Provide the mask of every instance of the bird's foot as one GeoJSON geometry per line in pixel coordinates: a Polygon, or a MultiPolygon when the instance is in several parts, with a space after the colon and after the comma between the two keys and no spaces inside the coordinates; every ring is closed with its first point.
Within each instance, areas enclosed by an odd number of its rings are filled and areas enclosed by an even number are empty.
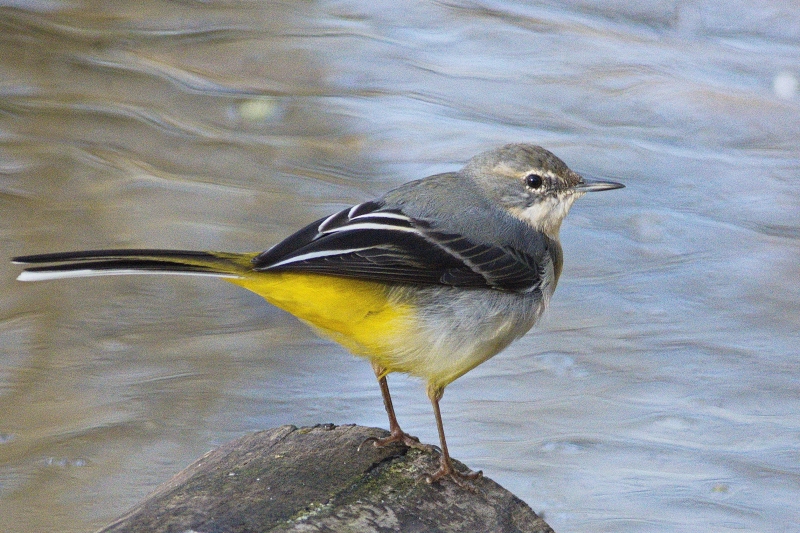
{"type": "Polygon", "coordinates": [[[388,437],[383,438],[371,437],[364,440],[358,447],[358,452],[366,443],[372,443],[374,447],[383,447],[393,443],[398,443],[404,446],[428,452],[438,451],[438,447],[421,443],[417,437],[407,434],[398,427],[393,429],[388,437]]]}
{"type": "Polygon", "coordinates": [[[482,471],[473,471],[469,470],[465,472],[461,472],[455,469],[449,457],[442,456],[439,469],[426,477],[427,483],[432,484],[437,482],[443,478],[449,478],[458,486],[474,492],[477,490],[471,482],[483,477],[482,471]]]}

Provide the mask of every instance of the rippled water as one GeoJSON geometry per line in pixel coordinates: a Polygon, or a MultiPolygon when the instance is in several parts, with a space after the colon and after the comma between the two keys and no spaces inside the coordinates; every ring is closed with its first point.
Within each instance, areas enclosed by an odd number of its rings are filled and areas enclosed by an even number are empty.
{"type": "MultiPolygon", "coordinates": [[[[582,199],[561,230],[567,265],[547,316],[525,339],[448,387],[442,406],[453,455],[514,491],[559,531],[787,531],[800,522],[800,365],[798,359],[800,320],[800,95],[800,5],[782,2],[581,2],[238,2],[112,2],[99,5],[46,1],[1,3],[0,18],[0,233],[3,253],[0,299],[0,515],[4,531],[89,531],[113,519],[203,452],[247,432],[283,424],[348,423],[387,426],[371,369],[243,290],[213,281],[146,277],[21,284],[7,258],[17,254],[98,247],[149,246],[246,251],[266,248],[306,222],[425,174],[455,169],[476,152],[510,141],[534,141],[553,150],[576,170],[623,180],[628,188],[582,199]]],[[[437,436],[422,385],[413,380],[390,376],[403,428],[433,443],[437,436]]]]}

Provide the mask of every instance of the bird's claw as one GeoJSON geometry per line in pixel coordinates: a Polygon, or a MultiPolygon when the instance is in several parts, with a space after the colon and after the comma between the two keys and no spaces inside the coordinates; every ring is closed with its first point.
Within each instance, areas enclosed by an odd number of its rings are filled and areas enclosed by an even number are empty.
{"type": "Polygon", "coordinates": [[[442,461],[439,469],[425,478],[427,483],[432,484],[437,482],[443,478],[447,477],[460,487],[476,493],[476,487],[471,482],[479,479],[483,477],[482,471],[473,471],[469,470],[465,472],[461,472],[455,469],[450,461],[442,461]]]}
{"type": "Polygon", "coordinates": [[[392,432],[389,436],[384,438],[370,437],[364,440],[358,447],[358,451],[360,451],[364,445],[371,442],[373,446],[378,448],[386,446],[393,443],[397,443],[410,448],[419,449],[428,452],[435,451],[439,451],[439,448],[434,446],[421,443],[417,437],[408,434],[400,430],[392,432]]]}

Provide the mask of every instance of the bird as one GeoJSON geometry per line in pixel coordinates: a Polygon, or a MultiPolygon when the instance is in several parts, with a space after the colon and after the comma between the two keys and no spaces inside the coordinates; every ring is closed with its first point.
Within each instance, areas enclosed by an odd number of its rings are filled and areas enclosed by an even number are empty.
{"type": "Polygon", "coordinates": [[[178,274],[216,277],[248,289],[309,325],[318,335],[334,341],[370,362],[380,389],[389,424],[389,436],[367,440],[377,447],[394,443],[439,452],[439,468],[425,477],[430,484],[448,478],[463,486],[483,473],[456,469],[448,451],[439,404],[446,386],[527,333],[542,315],[553,294],[562,271],[563,254],[559,239],[560,226],[575,201],[586,193],[625,187],[616,181],[585,177],[575,172],[551,152],[535,144],[513,143],[480,153],[469,160],[463,168],[405,183],[377,198],[343,209],[308,225],[263,252],[241,253],[160,249],[114,249],[51,253],[14,257],[12,262],[28,266],[16,278],[25,282],[89,276],[133,274],[178,274]],[[439,438],[439,448],[425,444],[401,429],[394,410],[386,376],[397,371],[422,379],[431,403],[439,438]]]}

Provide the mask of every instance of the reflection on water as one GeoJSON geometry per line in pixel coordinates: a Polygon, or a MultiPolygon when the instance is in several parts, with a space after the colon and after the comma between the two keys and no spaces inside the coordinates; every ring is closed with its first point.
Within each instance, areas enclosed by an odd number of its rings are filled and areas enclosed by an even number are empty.
{"type": "MultiPolygon", "coordinates": [[[[242,251],[263,249],[310,220],[423,175],[454,168],[480,150],[510,141],[538,141],[585,173],[615,177],[629,186],[618,194],[587,198],[576,204],[562,232],[567,264],[549,313],[532,334],[450,386],[442,404],[453,454],[513,490],[560,531],[634,531],[731,530],[786,531],[800,520],[797,332],[800,328],[800,198],[796,186],[800,165],[800,101],[797,94],[800,8],[775,2],[767,8],[709,2],[603,7],[577,0],[558,7],[501,2],[410,5],[398,2],[191,4],[153,1],[88,7],[52,2],[17,2],[0,9],[0,236],[5,259],[16,254],[95,247],[151,246],[242,251]]],[[[386,426],[378,391],[369,367],[250,294],[223,283],[170,278],[98,279],[27,285],[14,282],[17,269],[5,263],[0,306],[0,513],[5,531],[88,531],[109,521],[207,449],[250,431],[282,424],[351,423],[386,426]]],[[[432,415],[419,382],[390,376],[403,428],[432,443],[436,438],[432,415]]]]}

